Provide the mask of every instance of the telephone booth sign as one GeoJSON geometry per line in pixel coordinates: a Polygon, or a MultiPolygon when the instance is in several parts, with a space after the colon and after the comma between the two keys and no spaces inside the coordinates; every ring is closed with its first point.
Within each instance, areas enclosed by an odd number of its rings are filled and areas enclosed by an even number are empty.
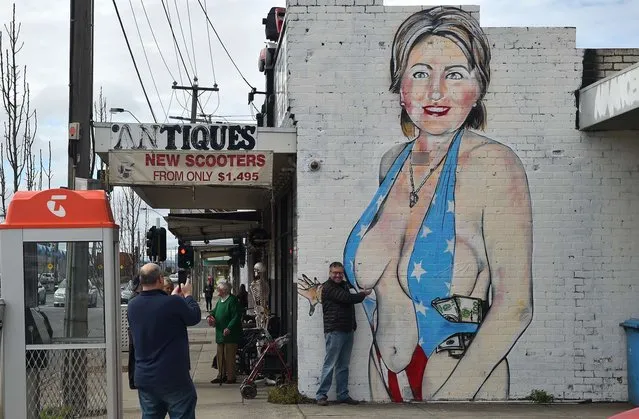
{"type": "Polygon", "coordinates": [[[16,192],[9,206],[4,223],[0,224],[0,293],[6,304],[1,339],[3,356],[2,375],[2,409],[4,418],[79,417],[117,418],[121,416],[121,366],[119,340],[120,332],[118,227],[115,223],[105,191],[79,191],[63,189],[42,191],[16,192]]]}

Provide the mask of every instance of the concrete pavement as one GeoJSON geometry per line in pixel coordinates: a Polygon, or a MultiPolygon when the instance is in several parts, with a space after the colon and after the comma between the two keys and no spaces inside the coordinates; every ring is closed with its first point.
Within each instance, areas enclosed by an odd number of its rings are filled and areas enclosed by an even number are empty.
{"type": "MultiPolygon", "coordinates": [[[[606,418],[631,408],[629,404],[617,403],[579,404],[556,403],[549,405],[538,405],[526,403],[420,403],[386,404],[363,403],[358,406],[332,405],[321,407],[314,404],[290,405],[277,405],[266,402],[269,388],[258,384],[258,394],[255,399],[242,401],[238,385],[212,385],[210,381],[218,372],[210,367],[216,347],[213,343],[215,329],[208,327],[204,321],[199,325],[188,329],[191,351],[192,374],[198,395],[198,400],[196,417],[200,419],[227,418],[258,418],[262,419],[277,418],[317,418],[321,417],[342,418],[435,418],[458,419],[499,418],[562,418],[599,419],[606,418]]],[[[124,390],[123,391],[124,419],[141,417],[136,391],[128,389],[128,379],[125,371],[123,375],[124,390]]],[[[126,364],[127,356],[126,352],[123,357],[126,364]]]]}

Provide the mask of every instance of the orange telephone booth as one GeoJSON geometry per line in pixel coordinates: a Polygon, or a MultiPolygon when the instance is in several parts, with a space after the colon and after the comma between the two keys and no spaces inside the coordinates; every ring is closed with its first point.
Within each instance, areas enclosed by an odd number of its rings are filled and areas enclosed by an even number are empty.
{"type": "Polygon", "coordinates": [[[1,293],[6,305],[2,334],[3,363],[2,368],[3,413],[5,418],[74,417],[99,417],[117,418],[121,416],[120,306],[119,297],[118,227],[115,223],[105,191],[78,191],[62,189],[32,192],[16,192],[9,206],[5,222],[0,225],[0,257],[1,293]]]}

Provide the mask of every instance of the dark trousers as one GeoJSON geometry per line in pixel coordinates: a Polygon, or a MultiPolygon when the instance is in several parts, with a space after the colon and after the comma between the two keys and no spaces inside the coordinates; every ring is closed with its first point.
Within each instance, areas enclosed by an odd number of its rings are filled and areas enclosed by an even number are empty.
{"type": "Polygon", "coordinates": [[[152,391],[138,389],[139,400],[142,412],[142,419],[165,419],[167,412],[171,419],[195,419],[195,411],[197,400],[197,392],[192,384],[187,388],[169,393],[159,393],[152,391]]]}
{"type": "Polygon", "coordinates": [[[205,296],[206,304],[206,309],[207,311],[211,311],[212,309],[212,296],[205,296]]]}

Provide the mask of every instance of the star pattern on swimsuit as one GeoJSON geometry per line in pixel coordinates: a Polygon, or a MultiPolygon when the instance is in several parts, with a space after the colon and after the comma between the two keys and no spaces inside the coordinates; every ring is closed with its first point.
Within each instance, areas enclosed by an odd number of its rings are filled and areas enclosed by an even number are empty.
{"type": "Polygon", "coordinates": [[[363,238],[367,231],[369,226],[367,225],[363,225],[360,227],[360,231],[356,234],[361,238],[359,239],[363,238]]]}
{"type": "Polygon", "coordinates": [[[447,246],[446,250],[443,252],[446,253],[454,254],[454,239],[449,239],[451,240],[446,240],[447,246]]]}
{"type": "Polygon", "coordinates": [[[418,263],[414,263],[413,270],[410,277],[414,277],[417,281],[419,283],[421,279],[421,276],[425,274],[427,272],[423,269],[421,261],[418,263]]]}
{"type": "Polygon", "coordinates": [[[438,194],[434,194],[432,199],[431,204],[434,205],[436,203],[437,195],[438,194]]]}
{"type": "Polygon", "coordinates": [[[423,230],[422,228],[422,232],[421,236],[422,238],[426,238],[431,232],[432,234],[432,230],[426,226],[424,226],[423,230]]]}
{"type": "Polygon", "coordinates": [[[419,342],[418,341],[419,346],[422,346],[424,342],[423,338],[420,337],[419,342]]]}
{"type": "Polygon", "coordinates": [[[448,208],[447,207],[447,212],[454,213],[454,201],[450,200],[446,202],[448,203],[447,204],[448,208]]]}
{"type": "Polygon", "coordinates": [[[382,196],[380,196],[377,201],[376,203],[376,207],[378,211],[379,209],[383,203],[384,201],[384,197],[382,196]]]}
{"type": "Polygon", "coordinates": [[[415,308],[416,312],[426,316],[427,307],[422,304],[421,302],[417,302],[415,305],[415,308]]]}

